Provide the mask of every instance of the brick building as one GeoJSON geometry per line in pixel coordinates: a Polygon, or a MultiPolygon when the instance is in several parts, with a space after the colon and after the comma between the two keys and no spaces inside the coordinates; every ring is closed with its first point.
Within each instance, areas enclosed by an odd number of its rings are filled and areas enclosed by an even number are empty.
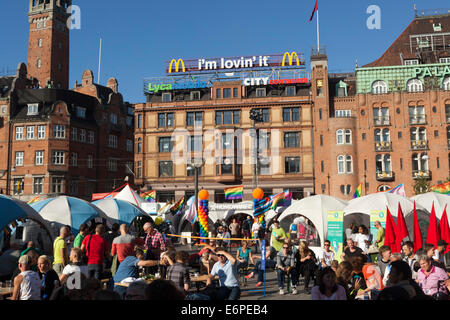
{"type": "Polygon", "coordinates": [[[324,50],[313,55],[311,62],[311,77],[314,106],[314,136],[315,192],[350,199],[358,185],[363,183],[363,194],[374,193],[404,183],[407,196],[415,195],[413,188],[417,177],[426,177],[432,186],[442,182],[449,176],[450,106],[450,16],[448,12],[434,15],[419,14],[378,60],[362,67],[356,67],[353,73],[345,74],[329,74],[327,58],[324,50]]]}
{"type": "Polygon", "coordinates": [[[83,73],[81,83],[75,83],[74,89],[68,90],[69,74],[69,31],[65,22],[68,18],[65,12],[71,1],[55,0],[37,1],[30,0],[29,20],[30,24],[30,35],[28,57],[28,67],[20,63],[15,76],[0,78],[0,188],[3,193],[17,196],[24,200],[28,200],[38,195],[52,196],[64,194],[90,199],[93,192],[108,192],[122,184],[126,177],[132,178],[132,174],[126,166],[133,167],[133,134],[134,122],[132,106],[124,101],[122,95],[118,91],[117,79],[109,79],[106,86],[95,84],[92,72],[88,70],[83,73]]]}

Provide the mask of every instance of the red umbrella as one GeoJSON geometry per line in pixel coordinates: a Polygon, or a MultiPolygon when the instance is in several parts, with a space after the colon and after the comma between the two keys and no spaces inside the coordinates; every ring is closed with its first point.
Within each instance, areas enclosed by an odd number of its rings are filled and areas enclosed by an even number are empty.
{"type": "Polygon", "coordinates": [[[420,249],[421,249],[423,245],[423,241],[421,231],[418,223],[418,219],[417,214],[415,200],[414,202],[413,221],[413,238],[414,248],[414,252],[416,252],[420,249]]]}
{"type": "Polygon", "coordinates": [[[408,232],[404,218],[401,207],[400,203],[399,201],[398,206],[397,224],[396,231],[396,242],[397,252],[401,252],[401,248],[402,240],[406,237],[410,238],[409,237],[409,232],[408,232]]]}
{"type": "MultiPolygon", "coordinates": [[[[440,222],[439,227],[440,231],[440,235],[441,239],[446,241],[446,242],[450,244],[450,229],[447,216],[446,209],[447,205],[446,205],[443,212],[440,222]]],[[[450,252],[450,245],[448,245],[446,251],[445,249],[444,253],[450,252]]]]}
{"type": "Polygon", "coordinates": [[[395,234],[396,230],[396,226],[388,207],[387,208],[386,218],[385,239],[385,245],[390,247],[392,252],[397,252],[396,243],[396,239],[395,234]]]}
{"type": "Polygon", "coordinates": [[[440,235],[439,228],[436,217],[434,205],[434,201],[433,201],[430,219],[428,230],[426,243],[428,243],[433,244],[435,249],[437,248],[437,243],[440,239],[440,235]]]}

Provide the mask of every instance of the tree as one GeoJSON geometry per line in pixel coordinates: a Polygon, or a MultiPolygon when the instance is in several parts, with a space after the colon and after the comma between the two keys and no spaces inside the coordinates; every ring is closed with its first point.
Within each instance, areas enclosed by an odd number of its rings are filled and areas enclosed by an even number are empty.
{"type": "Polygon", "coordinates": [[[427,177],[418,177],[414,186],[414,191],[416,195],[417,195],[429,192],[430,190],[430,183],[427,177]]]}

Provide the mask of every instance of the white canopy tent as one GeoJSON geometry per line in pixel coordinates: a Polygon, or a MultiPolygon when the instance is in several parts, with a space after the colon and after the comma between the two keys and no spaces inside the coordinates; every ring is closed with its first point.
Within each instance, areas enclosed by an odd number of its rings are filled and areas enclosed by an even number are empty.
{"type": "Polygon", "coordinates": [[[144,200],[127,184],[118,194],[114,196],[114,199],[117,199],[127,201],[135,205],[140,208],[144,202],[144,200]]]}
{"type": "Polygon", "coordinates": [[[319,235],[320,240],[322,245],[327,235],[327,219],[328,211],[331,210],[335,211],[342,210],[347,206],[347,202],[337,198],[326,195],[315,195],[296,201],[292,201],[292,204],[282,213],[278,219],[283,228],[287,230],[283,224],[283,220],[292,215],[302,215],[311,221],[314,225],[319,235]]]}
{"type": "MultiPolygon", "coordinates": [[[[410,198],[411,200],[416,202],[416,205],[419,205],[425,208],[427,211],[431,213],[432,205],[434,201],[436,216],[440,221],[444,209],[447,204],[447,216],[449,219],[450,207],[450,196],[433,192],[429,192],[427,193],[421,194],[410,198]]],[[[449,222],[450,225],[450,219],[449,222]]]]}

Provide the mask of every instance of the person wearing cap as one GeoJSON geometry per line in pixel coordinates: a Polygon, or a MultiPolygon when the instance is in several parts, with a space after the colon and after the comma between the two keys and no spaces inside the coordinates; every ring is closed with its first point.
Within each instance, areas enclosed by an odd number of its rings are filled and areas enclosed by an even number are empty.
{"type": "Polygon", "coordinates": [[[437,260],[438,261],[443,265],[445,265],[445,263],[444,254],[448,245],[448,243],[444,240],[439,240],[437,243],[437,247],[434,253],[433,259],[437,260]]]}
{"type": "Polygon", "coordinates": [[[284,243],[288,238],[283,228],[280,227],[279,221],[275,219],[273,222],[272,232],[271,233],[271,237],[272,247],[278,252],[280,252],[282,248],[284,243]]]}

